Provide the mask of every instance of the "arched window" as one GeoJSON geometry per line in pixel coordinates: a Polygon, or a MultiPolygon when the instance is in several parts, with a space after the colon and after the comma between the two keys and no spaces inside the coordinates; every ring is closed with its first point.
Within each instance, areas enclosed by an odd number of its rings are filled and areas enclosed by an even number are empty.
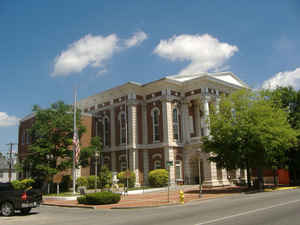
{"type": "Polygon", "coordinates": [[[125,144],[126,142],[126,123],[125,112],[123,111],[121,112],[120,112],[119,116],[120,132],[120,144],[125,144]]]}
{"type": "Polygon", "coordinates": [[[108,117],[105,117],[103,121],[103,140],[104,146],[108,146],[109,144],[109,137],[110,139],[109,132],[110,126],[108,117]]]}
{"type": "Polygon", "coordinates": [[[159,123],[159,118],[160,112],[158,108],[154,108],[151,113],[152,117],[153,133],[153,141],[155,142],[160,141],[159,123]]]}
{"type": "Polygon", "coordinates": [[[182,161],[180,160],[176,160],[175,169],[175,179],[182,179],[182,161]]]}
{"type": "Polygon", "coordinates": [[[179,140],[179,124],[178,113],[178,109],[176,108],[174,108],[172,113],[173,123],[173,139],[175,140],[179,140]]]}
{"type": "Polygon", "coordinates": [[[162,168],[161,161],[160,159],[156,159],[158,160],[154,160],[154,169],[161,169],[162,168]]]}

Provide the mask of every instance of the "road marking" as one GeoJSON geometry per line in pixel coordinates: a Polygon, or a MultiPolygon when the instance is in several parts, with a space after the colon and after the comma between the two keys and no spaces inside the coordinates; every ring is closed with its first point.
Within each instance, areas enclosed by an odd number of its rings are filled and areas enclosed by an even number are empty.
{"type": "Polygon", "coordinates": [[[245,215],[253,213],[270,209],[277,207],[278,207],[294,203],[299,202],[300,202],[300,200],[293,200],[295,201],[291,201],[275,205],[269,207],[261,208],[255,210],[251,210],[243,213],[239,213],[234,215],[224,217],[212,220],[203,222],[201,223],[195,224],[198,225],[202,225],[209,224],[224,220],[229,219],[236,217],[245,215]]]}

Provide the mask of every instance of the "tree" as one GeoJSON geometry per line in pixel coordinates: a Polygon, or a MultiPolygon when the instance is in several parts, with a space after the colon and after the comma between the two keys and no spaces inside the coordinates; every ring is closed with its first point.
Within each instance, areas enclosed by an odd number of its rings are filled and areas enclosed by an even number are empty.
{"type": "MultiPolygon", "coordinates": [[[[273,103],[280,106],[283,110],[287,111],[288,115],[288,120],[291,126],[295,131],[299,133],[300,127],[300,91],[296,91],[291,87],[278,87],[273,90],[266,90],[265,93],[266,96],[269,96],[273,103]]],[[[297,183],[299,179],[297,175],[300,173],[300,151],[299,145],[292,147],[286,152],[286,156],[287,160],[286,166],[289,170],[291,177],[291,183],[297,183]]],[[[300,143],[300,135],[298,135],[298,143],[300,143]]]]}
{"type": "Polygon", "coordinates": [[[287,118],[287,112],[274,105],[273,102],[262,93],[253,92],[248,90],[240,90],[227,97],[222,97],[220,104],[220,109],[218,113],[213,109],[210,115],[210,136],[204,138],[203,143],[203,147],[205,151],[211,154],[210,160],[216,162],[218,166],[229,169],[246,168],[248,177],[247,178],[249,187],[251,186],[250,179],[250,169],[254,168],[258,169],[258,176],[261,184],[262,182],[262,172],[263,168],[282,165],[286,161],[285,152],[291,147],[295,145],[297,133],[291,128],[287,118]]]}
{"type": "MultiPolygon", "coordinates": [[[[33,111],[35,115],[33,124],[30,130],[30,134],[32,138],[32,143],[29,148],[29,153],[24,164],[30,165],[32,177],[38,181],[44,183],[44,184],[52,180],[53,176],[59,172],[64,171],[72,166],[72,152],[73,124],[74,119],[73,118],[72,106],[68,105],[61,101],[56,102],[49,107],[51,108],[43,109],[38,106],[34,106],[33,111]]],[[[77,113],[77,123],[79,138],[85,130],[85,126],[81,125],[80,114],[80,110],[77,113]]]]}
{"type": "MultiPolygon", "coordinates": [[[[101,138],[99,136],[95,136],[93,137],[92,137],[90,142],[90,146],[87,147],[81,150],[80,158],[79,160],[79,164],[84,167],[85,167],[91,164],[90,163],[89,160],[94,159],[95,165],[95,174],[97,178],[98,165],[97,161],[98,157],[100,158],[100,162],[101,162],[101,158],[102,146],[101,138]]],[[[97,187],[97,179],[95,179],[95,190],[97,187]]]]}

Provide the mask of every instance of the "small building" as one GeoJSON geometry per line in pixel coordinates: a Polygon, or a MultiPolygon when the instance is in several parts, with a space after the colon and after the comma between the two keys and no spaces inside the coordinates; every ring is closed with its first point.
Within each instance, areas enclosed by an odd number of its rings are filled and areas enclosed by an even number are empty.
{"type": "Polygon", "coordinates": [[[18,179],[17,178],[17,173],[15,167],[16,162],[15,159],[12,159],[11,164],[11,170],[10,167],[10,161],[4,157],[0,155],[0,182],[9,182],[11,176],[11,181],[18,179]]]}

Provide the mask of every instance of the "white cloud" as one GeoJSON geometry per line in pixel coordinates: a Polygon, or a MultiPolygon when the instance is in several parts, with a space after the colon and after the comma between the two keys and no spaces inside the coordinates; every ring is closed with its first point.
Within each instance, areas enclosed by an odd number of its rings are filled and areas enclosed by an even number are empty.
{"type": "Polygon", "coordinates": [[[20,119],[14,116],[10,116],[6,113],[4,112],[0,112],[0,127],[14,126],[17,125],[20,119]]]}
{"type": "Polygon", "coordinates": [[[69,45],[67,49],[63,51],[55,58],[54,63],[54,70],[51,76],[67,76],[72,73],[76,73],[80,72],[87,67],[90,66],[97,68],[101,68],[100,73],[103,73],[107,71],[105,67],[105,62],[111,58],[117,52],[121,50],[129,48],[140,44],[147,38],[147,34],[141,31],[134,34],[131,38],[124,40],[120,41],[116,34],[112,34],[105,37],[100,35],[96,36],[89,34],[76,41],[69,45]]]}
{"type": "Polygon", "coordinates": [[[188,74],[200,72],[206,72],[210,70],[220,70],[224,65],[225,61],[234,55],[234,53],[238,51],[238,47],[227,43],[222,43],[217,39],[208,34],[200,35],[185,35],[175,36],[167,40],[161,40],[159,44],[155,48],[154,52],[160,56],[173,61],[179,60],[182,61],[190,61],[190,63],[187,67],[180,71],[180,74],[188,74]]]}
{"type": "Polygon", "coordinates": [[[132,46],[140,45],[143,41],[147,39],[147,34],[145,32],[141,31],[134,33],[134,35],[130,38],[126,40],[125,41],[124,43],[127,48],[134,47],[132,46]]]}
{"type": "Polygon", "coordinates": [[[263,83],[262,88],[267,89],[274,89],[278,86],[283,86],[281,87],[287,86],[291,86],[295,88],[296,89],[300,89],[300,66],[298,69],[297,67],[294,71],[290,71],[280,72],[275,75],[263,83]]]}
{"type": "Polygon", "coordinates": [[[104,61],[110,59],[114,53],[118,50],[118,38],[114,33],[106,37],[100,36],[102,35],[95,36],[88,34],[79,40],[69,45],[68,49],[62,52],[55,60],[54,71],[52,76],[57,76],[62,75],[66,76],[71,73],[80,72],[89,65],[93,67],[103,67],[104,61]]]}

